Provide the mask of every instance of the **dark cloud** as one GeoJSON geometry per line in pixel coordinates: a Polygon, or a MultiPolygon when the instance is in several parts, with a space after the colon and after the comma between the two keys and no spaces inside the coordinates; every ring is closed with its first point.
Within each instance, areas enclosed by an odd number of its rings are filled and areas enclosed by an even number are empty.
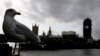
{"type": "MultiPolygon", "coordinates": [[[[48,14],[47,13],[45,0],[30,0],[30,7],[25,8],[30,11],[26,13],[28,14],[30,19],[33,20],[40,22],[43,22],[47,16],[48,14]]],[[[25,3],[24,3],[25,5],[27,4],[25,3]]]]}
{"type": "Polygon", "coordinates": [[[83,19],[87,17],[91,17],[91,13],[94,13],[97,9],[97,13],[99,8],[100,10],[100,3],[99,5],[100,0],[47,0],[47,4],[49,9],[48,8],[48,13],[51,14],[49,15],[54,17],[58,20],[66,21],[70,21],[78,19],[83,19]]]}
{"type": "Polygon", "coordinates": [[[68,17],[65,16],[67,16],[66,11],[67,9],[65,8],[68,8],[70,6],[71,2],[67,0],[47,0],[48,8],[48,13],[52,16],[58,20],[61,20],[59,19],[64,20],[68,17]]]}
{"type": "MultiPolygon", "coordinates": [[[[77,15],[81,18],[87,17],[91,17],[92,16],[93,18],[93,14],[97,14],[97,13],[99,10],[97,9],[100,9],[100,3],[99,5],[100,0],[80,0],[78,4],[78,6],[80,9],[77,15]]],[[[97,16],[99,15],[95,15],[97,16]]]]}
{"type": "Polygon", "coordinates": [[[53,18],[59,21],[67,21],[65,22],[72,21],[78,19],[84,19],[88,17],[92,18],[92,17],[96,18],[94,17],[98,17],[98,14],[97,14],[100,8],[100,0],[32,0],[30,1],[31,7],[32,8],[28,8],[31,12],[32,13],[33,12],[34,14],[33,10],[34,11],[38,14],[43,17],[46,17],[48,16],[55,17],[53,18]],[[43,11],[44,12],[40,12],[38,6],[37,7],[38,4],[42,5],[41,8],[43,11]],[[93,15],[96,14],[95,16],[93,15]]]}

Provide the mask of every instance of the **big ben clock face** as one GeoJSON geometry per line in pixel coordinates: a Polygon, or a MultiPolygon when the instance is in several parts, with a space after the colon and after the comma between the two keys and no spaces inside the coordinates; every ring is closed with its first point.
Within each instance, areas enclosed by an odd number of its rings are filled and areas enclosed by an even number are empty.
{"type": "Polygon", "coordinates": [[[89,26],[87,25],[86,24],[85,29],[89,29],[89,26]]]}

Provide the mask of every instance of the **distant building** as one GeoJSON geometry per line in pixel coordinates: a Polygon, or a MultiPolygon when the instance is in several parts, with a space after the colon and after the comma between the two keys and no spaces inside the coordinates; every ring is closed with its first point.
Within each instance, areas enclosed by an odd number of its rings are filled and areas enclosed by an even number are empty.
{"type": "Polygon", "coordinates": [[[35,24],[34,27],[32,24],[32,32],[37,35],[38,35],[39,28],[40,27],[35,24]]]}
{"type": "Polygon", "coordinates": [[[90,42],[92,42],[88,40],[91,39],[92,39],[91,33],[92,29],[92,22],[90,18],[86,18],[83,23],[83,36],[85,40],[85,41],[90,42]]]}
{"type": "Polygon", "coordinates": [[[49,29],[49,30],[47,34],[48,37],[52,35],[52,31],[50,26],[49,29]]]}
{"type": "Polygon", "coordinates": [[[79,36],[75,33],[77,32],[71,31],[63,31],[62,34],[63,38],[67,40],[68,41],[72,41],[77,37],[79,36]]]}

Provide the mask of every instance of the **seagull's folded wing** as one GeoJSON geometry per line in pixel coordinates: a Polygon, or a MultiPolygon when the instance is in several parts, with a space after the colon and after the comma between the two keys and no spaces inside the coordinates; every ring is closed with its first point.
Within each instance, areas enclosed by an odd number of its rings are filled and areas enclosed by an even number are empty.
{"type": "Polygon", "coordinates": [[[15,32],[13,28],[12,28],[8,30],[7,33],[10,37],[8,38],[15,42],[21,42],[26,41],[26,39],[24,35],[18,34],[15,32]]]}

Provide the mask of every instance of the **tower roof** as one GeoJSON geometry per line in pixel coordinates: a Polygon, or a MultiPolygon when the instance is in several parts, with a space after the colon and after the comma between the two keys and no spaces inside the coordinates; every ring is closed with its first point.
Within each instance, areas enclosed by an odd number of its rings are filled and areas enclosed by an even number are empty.
{"type": "Polygon", "coordinates": [[[32,23],[32,27],[39,27],[39,23],[37,26],[36,24],[36,22],[34,26],[32,23]]]}
{"type": "Polygon", "coordinates": [[[91,19],[89,18],[87,18],[83,21],[91,21],[91,19]]]}

